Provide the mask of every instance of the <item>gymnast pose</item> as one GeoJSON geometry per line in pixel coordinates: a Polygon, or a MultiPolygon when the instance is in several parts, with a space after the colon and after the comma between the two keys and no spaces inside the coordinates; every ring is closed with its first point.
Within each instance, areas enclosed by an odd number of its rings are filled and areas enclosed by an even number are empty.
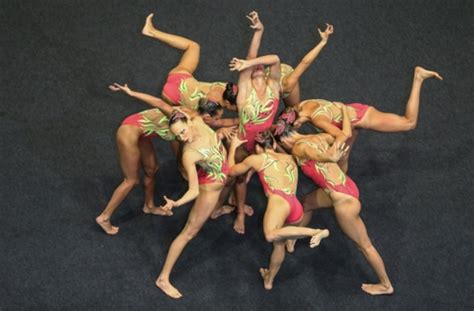
{"type": "Polygon", "coordinates": [[[298,180],[298,170],[296,164],[290,155],[275,152],[276,143],[269,130],[259,134],[255,137],[256,145],[256,154],[248,156],[243,162],[235,165],[234,157],[238,146],[245,142],[234,136],[230,147],[228,160],[230,169],[229,176],[236,176],[244,174],[253,169],[257,171],[261,182],[264,188],[268,201],[263,221],[263,228],[265,237],[268,242],[273,244],[273,250],[270,260],[269,268],[261,268],[260,272],[266,289],[271,291],[274,279],[280,268],[285,256],[285,240],[290,239],[298,239],[310,237],[310,248],[318,246],[321,240],[330,235],[328,230],[314,229],[296,225],[303,219],[303,209],[296,196],[296,192],[298,180]]]}
{"type": "Polygon", "coordinates": [[[215,132],[205,124],[199,116],[191,118],[179,111],[175,111],[169,118],[169,126],[171,131],[178,139],[184,143],[183,154],[183,163],[188,179],[188,191],[180,198],[176,200],[169,199],[165,195],[166,204],[160,208],[169,212],[174,208],[196,199],[183,229],[171,244],[167,257],[161,272],[156,281],[156,286],[160,288],[164,293],[173,298],[179,298],[183,295],[170,283],[169,276],[176,262],[186,245],[195,237],[209,217],[218,203],[226,182],[228,168],[226,158],[226,151],[215,132]]]}
{"type": "Polygon", "coordinates": [[[200,100],[202,99],[215,102],[231,110],[236,110],[235,103],[237,88],[232,82],[227,83],[217,82],[211,83],[201,82],[195,79],[193,74],[197,67],[199,62],[200,52],[200,46],[195,42],[183,37],[163,32],[155,28],[152,21],[153,14],[149,14],[142,30],[142,34],[159,40],[164,43],[174,48],[184,51],[180,61],[177,66],[172,69],[168,75],[167,81],[163,88],[162,97],[169,103],[173,105],[181,105],[192,109],[196,109],[200,100]]]}
{"type": "Polygon", "coordinates": [[[139,184],[139,170],[142,165],[144,172],[144,186],[145,200],[143,208],[144,213],[168,216],[172,214],[171,212],[155,206],[154,201],[154,193],[155,177],[158,167],[153,146],[151,142],[151,137],[158,136],[168,141],[174,139],[168,128],[168,118],[158,109],[150,109],[128,116],[117,130],[116,139],[119,153],[120,163],[123,172],[124,178],[122,182],[115,190],[110,200],[103,211],[96,219],[97,224],[109,235],[118,234],[119,228],[111,224],[110,219],[112,215],[117,208],[126,197],[135,185],[139,184]]]}
{"type": "MultiPolygon", "coordinates": [[[[305,226],[310,222],[313,209],[334,207],[336,218],[342,230],[359,248],[379,278],[379,284],[362,284],[362,290],[372,295],[392,294],[394,290],[386,272],[383,260],[371,242],[363,222],[360,216],[361,204],[359,200],[359,191],[352,179],[344,173],[336,163],[347,151],[348,147],[342,142],[338,142],[330,135],[325,133],[314,135],[302,135],[293,130],[291,126],[280,121],[275,132],[283,147],[295,157],[305,175],[312,179],[320,188],[308,194],[303,198],[304,216],[300,225],[305,226]]],[[[351,126],[346,105],[338,103],[342,113],[342,131],[346,137],[351,137],[351,126]]],[[[287,248],[289,252],[294,252],[294,241],[287,241],[287,248]]]]}
{"type": "MultiPolygon", "coordinates": [[[[256,58],[244,60],[233,58],[230,63],[230,71],[240,71],[238,86],[239,90],[237,97],[237,104],[240,122],[239,129],[239,134],[241,139],[246,141],[245,148],[240,148],[237,152],[237,162],[241,162],[249,153],[254,152],[255,146],[255,136],[259,133],[270,129],[276,114],[279,103],[279,93],[280,63],[278,55],[267,55],[256,58]],[[270,66],[270,73],[267,77],[264,70],[265,65],[270,66]]],[[[238,214],[234,223],[234,230],[241,234],[245,234],[245,209],[246,187],[246,180],[245,176],[239,176],[236,180],[236,191],[238,214]]],[[[255,38],[259,34],[255,34],[249,51],[252,51],[252,44],[256,41],[255,38]]]]}
{"type": "MultiPolygon", "coordinates": [[[[422,85],[425,79],[434,77],[442,81],[442,77],[436,72],[427,70],[419,66],[415,68],[413,82],[411,92],[405,108],[405,115],[401,116],[391,113],[387,113],[381,112],[374,107],[358,103],[348,104],[348,112],[351,123],[354,128],[368,129],[383,132],[399,132],[413,130],[417,124],[420,100],[420,94],[422,85]]],[[[302,102],[295,107],[297,114],[297,118],[290,116],[292,112],[287,110],[281,117],[286,120],[295,120],[293,125],[298,128],[305,122],[310,121],[317,128],[331,135],[339,142],[346,141],[349,146],[352,146],[357,136],[357,131],[354,131],[352,138],[347,140],[341,129],[342,112],[338,105],[326,100],[320,99],[310,99],[302,102]]],[[[341,159],[339,164],[343,171],[347,173],[349,153],[341,159]]]]}

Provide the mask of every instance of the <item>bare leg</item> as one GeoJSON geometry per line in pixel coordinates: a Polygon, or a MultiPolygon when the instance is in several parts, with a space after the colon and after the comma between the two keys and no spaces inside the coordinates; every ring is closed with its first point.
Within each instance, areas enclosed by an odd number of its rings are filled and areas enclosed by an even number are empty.
{"type": "Polygon", "coordinates": [[[230,212],[228,209],[228,205],[224,205],[224,203],[227,198],[228,197],[233,185],[234,185],[234,181],[232,180],[230,181],[229,181],[221,192],[217,203],[216,204],[215,208],[212,213],[210,217],[212,219],[216,219],[221,216],[225,214],[227,214],[231,212],[236,208],[232,206],[230,212]]]}
{"type": "MultiPolygon", "coordinates": [[[[247,189],[247,184],[246,180],[245,175],[236,177],[235,191],[236,195],[237,203],[237,214],[236,218],[234,222],[234,229],[237,233],[241,234],[245,234],[245,204],[247,189]]],[[[242,146],[237,149],[236,154],[236,162],[239,163],[243,161],[248,155],[248,154],[242,146]]]]}
{"type": "MultiPolygon", "coordinates": [[[[318,189],[314,191],[305,195],[302,200],[302,204],[304,208],[304,214],[302,219],[298,226],[306,227],[312,219],[313,210],[320,208],[328,208],[334,206],[331,199],[322,189],[318,189]]],[[[286,243],[286,248],[289,253],[293,253],[294,251],[295,244],[297,240],[295,239],[288,239],[286,243]]]]}
{"type": "Polygon", "coordinates": [[[264,289],[271,290],[273,286],[273,282],[276,275],[280,269],[285,257],[285,245],[283,241],[273,242],[273,250],[270,261],[269,269],[265,268],[260,268],[260,273],[263,279],[264,285],[264,289]]]}
{"type": "Polygon", "coordinates": [[[209,217],[215,207],[219,197],[220,190],[208,191],[200,189],[200,193],[191,210],[186,224],[181,232],[172,243],[168,252],[165,263],[159,276],[156,281],[156,286],[169,296],[176,299],[182,297],[182,294],[170,283],[169,278],[171,272],[178,258],[188,243],[195,237],[209,217]]]}
{"type": "Polygon", "coordinates": [[[111,216],[133,188],[133,187],[139,183],[138,172],[140,165],[140,150],[138,146],[138,141],[140,134],[137,130],[138,129],[128,125],[120,126],[117,132],[116,140],[118,148],[120,160],[120,164],[124,175],[124,179],[120,185],[115,190],[104,210],[96,219],[97,224],[109,235],[113,235],[118,233],[119,228],[112,225],[110,221],[111,216]]]}
{"type": "Polygon", "coordinates": [[[269,269],[261,268],[260,272],[264,281],[265,288],[269,290],[272,289],[274,279],[280,268],[285,256],[285,242],[287,238],[297,239],[301,238],[312,237],[310,243],[312,247],[319,245],[320,240],[328,236],[329,236],[329,231],[304,227],[292,226],[284,226],[285,221],[290,212],[290,207],[284,199],[277,195],[273,195],[269,197],[268,205],[263,220],[263,227],[266,240],[271,243],[273,242],[274,248],[270,262],[269,269]]]}
{"type": "Polygon", "coordinates": [[[355,242],[377,275],[380,281],[378,284],[362,284],[362,290],[372,295],[392,294],[394,290],[386,272],[383,260],[371,242],[368,236],[365,225],[359,215],[361,207],[360,202],[356,199],[343,194],[338,193],[339,198],[334,201],[335,215],[340,226],[343,231],[351,240],[355,242]]]}
{"type": "Polygon", "coordinates": [[[379,111],[373,107],[370,107],[367,111],[366,115],[357,126],[364,128],[382,132],[397,132],[413,130],[416,127],[417,123],[419,108],[421,87],[425,79],[434,77],[441,80],[443,78],[436,72],[427,70],[418,66],[415,69],[411,92],[406,107],[405,115],[401,116],[391,113],[385,113],[379,111]]]}
{"type": "Polygon", "coordinates": [[[139,144],[141,158],[141,162],[144,170],[144,191],[145,197],[144,201],[143,212],[147,214],[153,214],[157,215],[168,216],[172,215],[172,211],[166,211],[162,209],[155,206],[154,201],[155,175],[158,170],[158,165],[156,160],[155,153],[153,146],[150,139],[140,139],[139,144]]]}
{"type": "Polygon", "coordinates": [[[142,34],[157,39],[166,44],[174,48],[179,49],[184,51],[184,52],[178,65],[169,72],[171,73],[176,72],[180,72],[184,71],[193,74],[197,67],[199,63],[200,51],[200,46],[195,42],[186,38],[180,36],[167,33],[157,30],[154,26],[152,20],[154,14],[149,14],[146,19],[145,25],[142,30],[142,34]]]}

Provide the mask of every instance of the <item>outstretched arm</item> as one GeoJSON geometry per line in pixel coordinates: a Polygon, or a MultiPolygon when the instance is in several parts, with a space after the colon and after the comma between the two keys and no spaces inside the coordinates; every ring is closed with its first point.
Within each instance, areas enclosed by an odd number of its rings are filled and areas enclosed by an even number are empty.
{"type": "Polygon", "coordinates": [[[145,93],[134,91],[129,88],[127,84],[121,85],[117,83],[113,83],[113,84],[109,86],[109,89],[115,92],[122,91],[130,96],[140,100],[152,106],[161,110],[165,115],[169,117],[173,111],[174,108],[159,98],[153,96],[145,93]]]}
{"type": "Polygon", "coordinates": [[[326,30],[322,31],[318,28],[319,33],[322,40],[311,50],[305,55],[301,61],[297,66],[294,71],[283,80],[283,86],[285,89],[285,91],[293,89],[299,79],[303,74],[315,60],[321,51],[327,43],[329,37],[334,31],[333,25],[327,24],[326,30]]]}
{"type": "Polygon", "coordinates": [[[263,35],[264,27],[260,20],[259,19],[258,12],[254,11],[245,17],[250,20],[251,24],[250,26],[253,30],[254,28],[254,33],[248,52],[246,59],[249,60],[257,57],[259,49],[261,43],[261,39],[263,35]]]}

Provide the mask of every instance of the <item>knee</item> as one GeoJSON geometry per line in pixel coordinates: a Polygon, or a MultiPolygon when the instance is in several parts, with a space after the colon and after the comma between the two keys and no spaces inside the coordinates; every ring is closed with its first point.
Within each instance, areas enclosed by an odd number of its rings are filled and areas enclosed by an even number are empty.
{"type": "Polygon", "coordinates": [[[156,165],[146,166],[144,168],[144,173],[146,177],[148,177],[153,178],[156,173],[159,169],[159,165],[155,164],[156,165]]]}
{"type": "Polygon", "coordinates": [[[372,250],[374,249],[374,247],[370,240],[367,240],[367,241],[360,243],[357,244],[358,249],[362,252],[362,253],[367,254],[372,250]]]}
{"type": "Polygon", "coordinates": [[[415,130],[413,129],[415,129],[417,125],[417,121],[407,121],[405,127],[405,131],[415,130]]]}
{"type": "Polygon", "coordinates": [[[274,230],[270,231],[267,231],[264,233],[266,241],[269,243],[273,243],[277,239],[277,235],[275,234],[274,230]]]}
{"type": "Polygon", "coordinates": [[[124,183],[126,187],[131,189],[132,188],[139,184],[139,179],[136,177],[132,177],[134,178],[126,178],[124,179],[124,183]]]}
{"type": "Polygon", "coordinates": [[[195,50],[199,52],[200,50],[200,45],[197,43],[193,41],[193,43],[192,41],[189,45],[189,49],[191,49],[195,50]]]}
{"type": "Polygon", "coordinates": [[[198,230],[194,229],[186,229],[182,234],[182,236],[186,242],[189,242],[197,236],[198,230]]]}

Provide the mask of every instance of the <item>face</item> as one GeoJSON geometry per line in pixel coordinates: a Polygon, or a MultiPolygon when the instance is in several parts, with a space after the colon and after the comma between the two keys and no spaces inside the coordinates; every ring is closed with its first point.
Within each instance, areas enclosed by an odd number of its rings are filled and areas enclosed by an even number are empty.
{"type": "Polygon", "coordinates": [[[235,110],[234,105],[233,105],[227,100],[222,101],[224,102],[223,107],[228,110],[235,110]]]}
{"type": "Polygon", "coordinates": [[[193,137],[191,129],[188,123],[183,121],[179,121],[171,125],[170,129],[171,131],[176,137],[179,141],[187,142],[191,142],[193,137]]]}

